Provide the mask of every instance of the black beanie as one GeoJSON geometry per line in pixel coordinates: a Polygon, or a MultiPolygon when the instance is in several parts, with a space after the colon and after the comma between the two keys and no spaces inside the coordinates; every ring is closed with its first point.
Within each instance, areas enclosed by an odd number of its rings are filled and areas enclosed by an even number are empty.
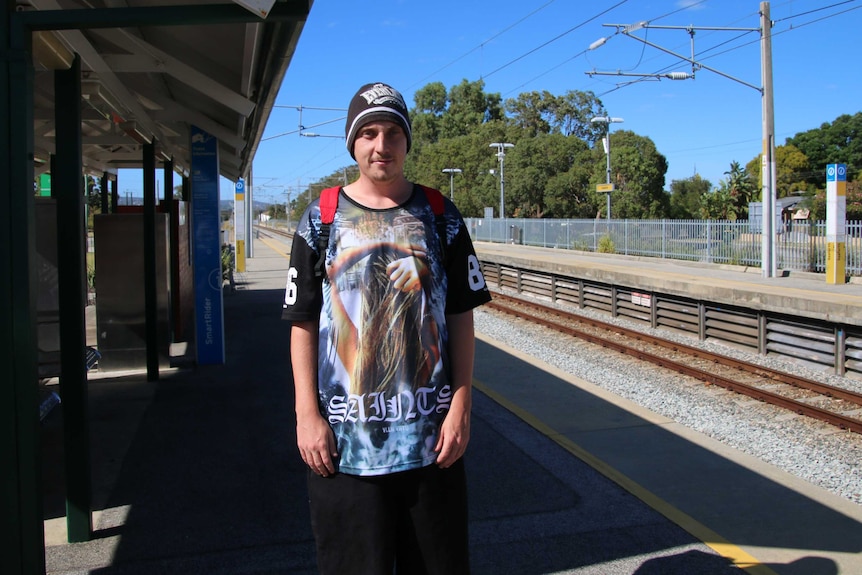
{"type": "Polygon", "coordinates": [[[364,125],[373,121],[385,120],[395,122],[401,126],[407,138],[407,151],[410,150],[412,139],[411,128],[408,111],[403,98],[399,92],[387,84],[377,82],[364,85],[359,89],[350,102],[345,129],[347,149],[355,160],[353,152],[354,143],[359,129],[364,125]]]}

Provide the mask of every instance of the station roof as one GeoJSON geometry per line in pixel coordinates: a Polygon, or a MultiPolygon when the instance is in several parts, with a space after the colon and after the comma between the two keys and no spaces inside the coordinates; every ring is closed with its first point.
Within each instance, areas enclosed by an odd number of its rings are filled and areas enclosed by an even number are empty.
{"type": "Polygon", "coordinates": [[[188,175],[190,160],[190,125],[194,125],[219,138],[220,175],[234,181],[248,172],[285,73],[314,0],[230,0],[18,0],[18,11],[33,32],[34,82],[34,143],[36,175],[50,170],[49,159],[55,148],[53,70],[69,67],[75,54],[80,55],[82,74],[82,130],[84,171],[94,175],[115,174],[118,168],[141,168],[143,143],[155,143],[156,161],[174,160],[174,170],[188,175]]]}

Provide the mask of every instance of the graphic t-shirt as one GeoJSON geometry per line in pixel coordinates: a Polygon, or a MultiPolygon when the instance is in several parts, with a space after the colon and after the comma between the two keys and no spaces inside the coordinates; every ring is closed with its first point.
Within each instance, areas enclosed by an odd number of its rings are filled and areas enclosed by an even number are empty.
{"type": "Polygon", "coordinates": [[[293,321],[319,321],[318,386],[320,410],[336,434],[339,472],[357,475],[379,475],[426,466],[436,461],[435,445],[440,424],[449,409],[452,396],[446,315],[465,312],[491,299],[464,222],[453,203],[445,200],[446,250],[442,249],[435,217],[423,191],[416,186],[408,202],[392,209],[374,210],[358,205],[342,192],[331,228],[323,281],[314,276],[321,214],[317,200],[305,211],[294,236],[282,318],[293,321]]]}

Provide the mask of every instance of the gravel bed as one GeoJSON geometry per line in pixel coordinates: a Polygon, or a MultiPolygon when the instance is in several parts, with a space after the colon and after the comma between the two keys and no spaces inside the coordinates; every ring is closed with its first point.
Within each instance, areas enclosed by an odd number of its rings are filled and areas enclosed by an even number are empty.
{"type": "MultiPolygon", "coordinates": [[[[636,360],[522,321],[517,321],[480,309],[475,312],[476,330],[564,371],[608,390],[743,452],[749,454],[862,506],[862,435],[845,431],[809,418],[793,415],[782,409],[710,386],[691,384],[691,379],[663,370],[650,370],[650,376],[645,379],[643,365],[636,360]]],[[[666,330],[656,330],[590,310],[578,310],[566,306],[567,311],[646,332],[693,346],[701,347],[751,362],[800,374],[811,379],[862,392],[862,382],[809,370],[786,359],[761,356],[719,344],[705,342],[666,330]]]]}

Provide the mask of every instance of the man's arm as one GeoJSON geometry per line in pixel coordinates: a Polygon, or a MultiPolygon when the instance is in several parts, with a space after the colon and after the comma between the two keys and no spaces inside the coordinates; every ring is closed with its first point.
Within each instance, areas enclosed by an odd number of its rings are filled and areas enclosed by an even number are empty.
{"type": "Polygon", "coordinates": [[[325,477],[334,474],[336,469],[334,459],[338,456],[333,432],[319,411],[317,381],[318,341],[318,324],[314,321],[307,322],[294,322],[291,327],[290,350],[295,389],[295,401],[297,444],[303,460],[313,472],[325,477]]]}
{"type": "Polygon", "coordinates": [[[466,312],[447,316],[449,339],[448,343],[452,373],[452,400],[449,411],[441,425],[439,436],[435,449],[438,453],[437,464],[444,468],[451,466],[464,454],[470,437],[470,421],[472,402],[472,382],[475,342],[472,310],[466,312]]]}

